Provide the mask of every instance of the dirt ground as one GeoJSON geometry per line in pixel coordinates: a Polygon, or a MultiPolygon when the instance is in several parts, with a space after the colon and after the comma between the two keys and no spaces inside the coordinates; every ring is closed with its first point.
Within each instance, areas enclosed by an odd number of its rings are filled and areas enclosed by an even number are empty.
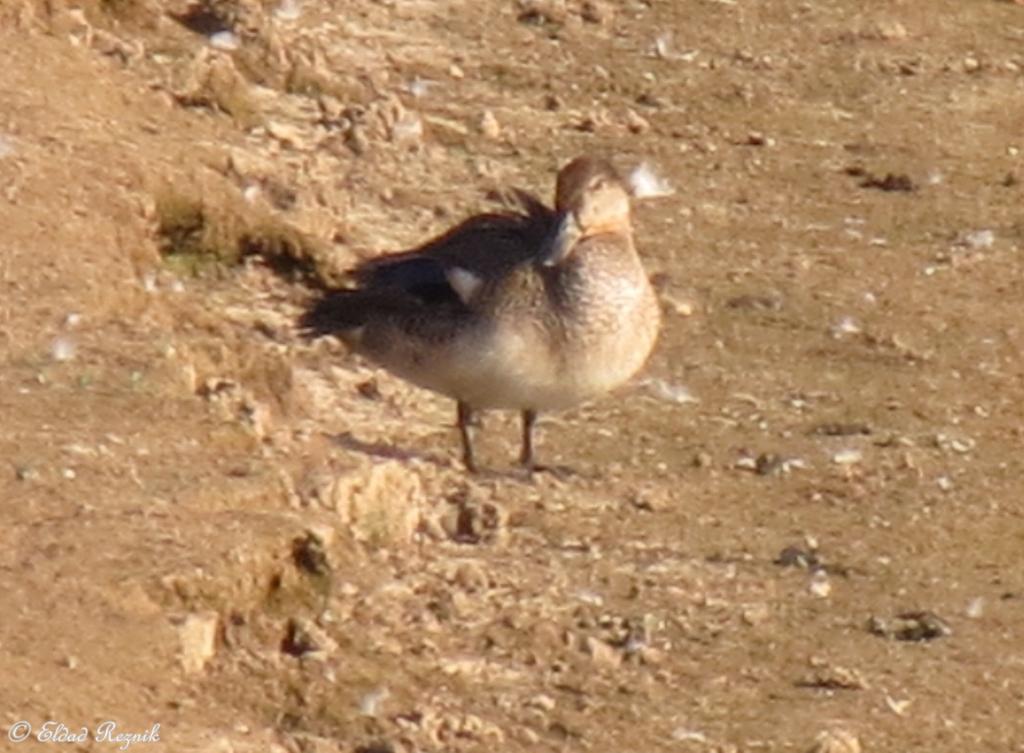
{"type": "Polygon", "coordinates": [[[398,1],[0,0],[0,749],[107,751],[132,743],[102,733],[159,736],[128,746],[135,751],[573,751],[1024,752],[1024,186],[1024,6],[1001,0],[398,1]],[[293,320],[314,289],[360,258],[409,247],[492,205],[495,189],[516,184],[550,200],[556,168],[579,153],[609,154],[625,173],[644,162],[675,191],[636,201],[636,238],[665,304],[664,330],[642,378],[610,398],[541,422],[540,456],[574,472],[527,479],[514,471],[516,417],[488,414],[479,453],[490,472],[470,478],[460,469],[451,402],[401,383],[330,342],[303,343],[293,320]]]}

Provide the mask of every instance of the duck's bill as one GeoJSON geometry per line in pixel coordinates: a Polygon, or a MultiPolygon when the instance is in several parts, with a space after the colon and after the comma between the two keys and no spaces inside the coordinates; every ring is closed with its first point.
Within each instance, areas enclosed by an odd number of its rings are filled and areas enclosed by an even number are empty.
{"type": "Polygon", "coordinates": [[[561,264],[568,257],[581,235],[581,230],[573,212],[566,212],[560,218],[555,230],[547,241],[541,253],[540,258],[542,265],[550,267],[561,264]]]}

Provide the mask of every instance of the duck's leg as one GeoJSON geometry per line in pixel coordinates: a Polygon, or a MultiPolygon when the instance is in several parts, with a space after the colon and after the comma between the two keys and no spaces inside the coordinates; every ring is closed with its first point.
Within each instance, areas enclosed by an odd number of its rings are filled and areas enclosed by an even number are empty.
{"type": "Polygon", "coordinates": [[[462,443],[463,455],[463,462],[465,467],[468,472],[473,473],[477,472],[472,443],[472,437],[471,428],[473,421],[473,412],[471,407],[466,403],[462,401],[457,401],[457,425],[459,429],[462,443]]]}
{"type": "Polygon", "coordinates": [[[536,411],[528,409],[522,411],[522,447],[520,457],[520,464],[529,471],[539,469],[535,463],[533,451],[533,428],[536,421],[537,415],[536,411]]]}

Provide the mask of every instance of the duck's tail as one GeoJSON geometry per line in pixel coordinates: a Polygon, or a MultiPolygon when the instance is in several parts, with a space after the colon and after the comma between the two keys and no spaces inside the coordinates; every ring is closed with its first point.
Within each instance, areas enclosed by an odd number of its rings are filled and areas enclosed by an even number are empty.
{"type": "Polygon", "coordinates": [[[344,290],[330,293],[311,303],[302,314],[297,322],[300,335],[310,339],[327,335],[336,335],[343,336],[348,332],[363,326],[375,313],[380,311],[382,302],[379,297],[365,291],[351,290],[344,290]]]}

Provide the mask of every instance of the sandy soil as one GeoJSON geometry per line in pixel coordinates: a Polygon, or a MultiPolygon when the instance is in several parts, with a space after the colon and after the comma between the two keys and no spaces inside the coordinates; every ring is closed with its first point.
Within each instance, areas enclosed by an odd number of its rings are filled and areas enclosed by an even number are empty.
{"type": "Polygon", "coordinates": [[[1024,155],[1024,6],[994,0],[503,2],[289,2],[121,0],[0,0],[0,749],[116,751],[100,724],[140,735],[158,725],[159,740],[129,746],[142,751],[829,751],[1024,751],[1024,328],[1024,155]],[[492,203],[495,189],[516,184],[549,198],[556,168],[579,153],[610,154],[625,172],[645,161],[675,193],[636,201],[637,238],[665,304],[663,339],[642,378],[612,398],[543,421],[539,452],[575,473],[526,480],[512,470],[518,433],[512,416],[487,415],[480,453],[491,472],[472,479],[460,471],[450,403],[401,383],[330,343],[302,343],[292,325],[302,302],[356,259],[411,246],[492,203]],[[83,741],[45,739],[60,723],[83,741]]]}

